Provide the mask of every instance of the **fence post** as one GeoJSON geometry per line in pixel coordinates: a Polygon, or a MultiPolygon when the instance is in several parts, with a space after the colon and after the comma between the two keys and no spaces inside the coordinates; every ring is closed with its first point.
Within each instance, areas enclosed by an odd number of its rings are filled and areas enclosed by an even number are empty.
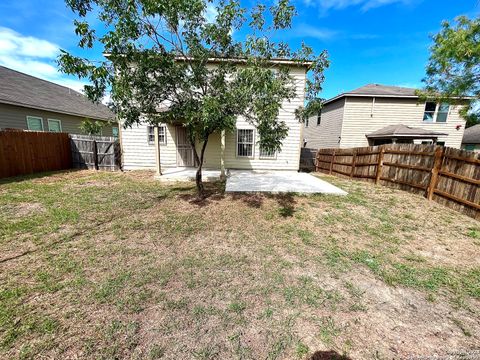
{"type": "Polygon", "coordinates": [[[428,200],[432,200],[433,198],[434,192],[438,182],[438,174],[442,166],[443,161],[444,149],[443,147],[439,146],[437,146],[434,153],[434,163],[431,171],[431,175],[429,184],[427,188],[427,191],[426,196],[428,200]]]}
{"type": "Polygon", "coordinates": [[[335,158],[335,149],[334,149],[331,156],[331,161],[329,170],[329,174],[332,174],[334,160],[335,158]]]}
{"type": "Polygon", "coordinates": [[[318,149],[315,155],[315,164],[314,162],[315,168],[315,172],[318,172],[319,167],[318,165],[318,161],[319,153],[320,149],[318,149]]]}
{"type": "Polygon", "coordinates": [[[93,146],[94,164],[95,170],[99,170],[98,157],[98,149],[96,140],[93,140],[93,146]]]}
{"type": "Polygon", "coordinates": [[[355,149],[357,148],[353,149],[353,153],[351,169],[350,178],[354,177],[355,165],[356,161],[357,149],[355,149]]]}
{"type": "Polygon", "coordinates": [[[376,171],[375,184],[378,184],[381,178],[382,174],[383,165],[384,153],[384,145],[382,145],[381,144],[380,149],[378,156],[378,160],[377,167],[376,171]]]}

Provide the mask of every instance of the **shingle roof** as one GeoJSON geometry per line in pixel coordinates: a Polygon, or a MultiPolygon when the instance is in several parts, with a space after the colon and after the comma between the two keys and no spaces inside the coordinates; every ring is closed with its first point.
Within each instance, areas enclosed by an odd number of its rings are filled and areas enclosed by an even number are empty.
{"type": "Polygon", "coordinates": [[[410,96],[414,97],[416,89],[412,88],[401,87],[393,86],[389,86],[377,84],[368,84],[346,93],[349,94],[376,95],[383,95],[400,96],[398,97],[405,96],[410,96]]]}
{"type": "Polygon", "coordinates": [[[367,137],[372,138],[395,137],[426,138],[431,138],[441,136],[445,136],[449,134],[431,131],[420,128],[416,128],[399,124],[395,125],[390,125],[380,129],[372,133],[366,135],[367,137]]]}
{"type": "Polygon", "coordinates": [[[382,85],[378,84],[368,84],[358,88],[351,91],[345,92],[325,101],[324,100],[324,104],[329,103],[346,96],[366,96],[373,97],[371,96],[382,97],[391,97],[414,98],[419,98],[415,93],[417,89],[403,87],[382,85]]]}
{"type": "Polygon", "coordinates": [[[85,117],[93,119],[110,120],[114,119],[114,113],[106,106],[102,104],[95,104],[83,95],[66,87],[22,73],[2,66],[0,66],[0,103],[4,103],[68,114],[85,117]]]}
{"type": "Polygon", "coordinates": [[[480,144],[480,124],[478,124],[465,129],[463,138],[462,143],[467,144],[480,144]]]}

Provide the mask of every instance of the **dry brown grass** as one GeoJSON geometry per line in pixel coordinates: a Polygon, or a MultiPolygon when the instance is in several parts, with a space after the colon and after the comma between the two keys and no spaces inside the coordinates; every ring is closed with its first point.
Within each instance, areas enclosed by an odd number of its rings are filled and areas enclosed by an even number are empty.
{"type": "Polygon", "coordinates": [[[257,359],[332,358],[334,353],[355,359],[386,358],[441,354],[456,351],[473,353],[480,341],[480,263],[477,255],[480,248],[480,229],[476,221],[415,195],[369,184],[325,177],[350,193],[347,197],[279,195],[224,195],[220,184],[210,185],[210,197],[200,203],[194,201],[193,184],[168,185],[155,182],[149,172],[99,173],[85,171],[64,173],[0,184],[0,358],[78,358],[257,359]]]}

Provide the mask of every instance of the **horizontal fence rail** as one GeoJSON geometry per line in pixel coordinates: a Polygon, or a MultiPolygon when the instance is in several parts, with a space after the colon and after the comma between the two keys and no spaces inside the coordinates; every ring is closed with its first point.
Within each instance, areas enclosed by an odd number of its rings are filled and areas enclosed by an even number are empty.
{"type": "Polygon", "coordinates": [[[0,178],[3,178],[42,172],[70,169],[72,165],[70,142],[68,134],[64,133],[21,131],[0,131],[0,178]]]}
{"type": "Polygon", "coordinates": [[[476,219],[480,219],[480,155],[469,151],[431,145],[399,144],[388,144],[379,146],[343,149],[319,149],[314,159],[315,171],[352,178],[357,178],[383,185],[390,186],[423,194],[428,200],[433,200],[462,212],[476,219]]]}

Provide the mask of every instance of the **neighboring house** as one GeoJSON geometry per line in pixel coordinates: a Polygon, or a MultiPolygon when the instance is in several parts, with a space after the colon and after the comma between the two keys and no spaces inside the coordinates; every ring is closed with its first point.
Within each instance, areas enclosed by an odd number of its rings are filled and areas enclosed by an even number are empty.
{"type": "MultiPolygon", "coordinates": [[[[272,153],[262,150],[259,146],[259,135],[255,127],[241,118],[237,118],[236,131],[223,133],[215,133],[210,136],[204,158],[204,168],[209,169],[229,168],[234,169],[256,169],[299,170],[299,164],[302,134],[302,125],[294,116],[295,109],[304,104],[307,64],[303,65],[286,60],[272,60],[272,66],[280,64],[290,66],[290,73],[296,82],[296,97],[290,101],[285,101],[280,111],[278,118],[286,123],[289,128],[288,135],[284,140],[280,151],[272,153]]],[[[155,145],[154,127],[144,124],[121,129],[121,139],[124,170],[143,169],[156,169],[157,159],[155,145]]],[[[162,167],[190,167],[195,166],[193,151],[187,139],[185,127],[164,124],[159,126],[160,162],[162,167]]]]}
{"type": "Polygon", "coordinates": [[[19,129],[41,131],[66,132],[76,134],[82,134],[79,127],[82,121],[86,119],[103,121],[105,125],[102,130],[102,135],[109,136],[118,136],[118,127],[114,115],[107,106],[100,104],[94,104],[83,95],[71,89],[4,67],[0,65],[0,130],[9,129],[19,129]]]}
{"type": "Polygon", "coordinates": [[[462,142],[462,149],[470,151],[479,152],[480,154],[480,124],[478,124],[465,129],[465,130],[462,142]]]}
{"type": "Polygon", "coordinates": [[[312,118],[305,124],[304,135],[304,146],[311,148],[342,148],[359,147],[391,143],[435,143],[460,149],[466,121],[459,115],[460,105],[438,104],[434,102],[420,102],[415,89],[374,84],[370,84],[352,91],[341,94],[324,102],[321,114],[312,118]]]}

